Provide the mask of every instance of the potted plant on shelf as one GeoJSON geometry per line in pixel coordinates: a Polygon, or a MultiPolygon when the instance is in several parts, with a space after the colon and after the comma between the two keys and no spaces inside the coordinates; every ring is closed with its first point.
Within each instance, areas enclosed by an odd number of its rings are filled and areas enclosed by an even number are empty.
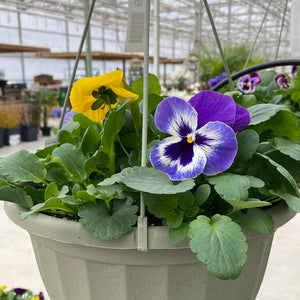
{"type": "Polygon", "coordinates": [[[41,120],[42,126],[40,127],[43,135],[45,136],[49,136],[51,132],[51,127],[48,126],[48,121],[51,115],[51,113],[50,109],[55,106],[58,105],[58,92],[53,90],[45,89],[41,89],[43,90],[30,91],[26,93],[27,97],[31,100],[31,104],[38,109],[41,120]]]}
{"type": "Polygon", "coordinates": [[[149,74],[147,155],[146,166],[141,167],[142,117],[140,106],[143,100],[143,77],[129,87],[122,79],[123,73],[119,70],[91,78],[84,78],[75,82],[70,95],[73,111],[65,115],[64,125],[57,134],[57,143],[33,153],[22,150],[0,160],[0,199],[4,200],[6,212],[11,219],[30,233],[38,265],[49,296],[53,299],[100,299],[134,299],[225,299],[255,299],[265,270],[274,232],[300,211],[299,189],[298,191],[300,154],[298,117],[284,105],[263,102],[254,95],[249,99],[250,93],[234,92],[224,94],[212,91],[202,91],[186,101],[176,97],[163,97],[156,76],[149,74]],[[140,240],[143,246],[146,238],[144,234],[148,234],[147,249],[136,245],[140,240]],[[148,217],[148,228],[144,221],[148,217]],[[147,208],[143,212],[143,202],[147,208]]]}
{"type": "Polygon", "coordinates": [[[7,100],[7,101],[0,103],[0,126],[3,130],[3,143],[4,145],[15,146],[19,144],[20,142],[20,121],[21,123],[23,105],[20,103],[18,103],[14,100],[7,100]]]}
{"type": "Polygon", "coordinates": [[[37,108],[33,106],[31,102],[25,102],[23,106],[23,112],[21,122],[21,140],[24,141],[36,141],[38,138],[38,123],[39,119],[37,113],[38,115],[38,110],[37,108]]]}

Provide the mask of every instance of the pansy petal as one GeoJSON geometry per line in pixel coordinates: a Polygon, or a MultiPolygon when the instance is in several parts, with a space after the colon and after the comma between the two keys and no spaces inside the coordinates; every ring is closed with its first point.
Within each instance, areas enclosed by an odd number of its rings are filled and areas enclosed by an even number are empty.
{"type": "Polygon", "coordinates": [[[250,115],[247,109],[244,108],[237,104],[236,105],[236,113],[235,122],[232,127],[235,132],[239,131],[245,128],[250,122],[250,115]]]}
{"type": "Polygon", "coordinates": [[[161,131],[169,134],[175,136],[186,136],[192,133],[196,130],[197,126],[197,113],[191,105],[184,100],[180,98],[174,97],[168,97],[158,104],[155,115],[155,121],[157,128],[161,131]]]}
{"type": "Polygon", "coordinates": [[[136,94],[125,89],[126,88],[111,86],[112,91],[117,95],[118,95],[118,98],[122,101],[126,100],[126,99],[130,97],[132,98],[128,101],[131,102],[132,102],[138,99],[139,96],[136,94]]]}
{"type": "Polygon", "coordinates": [[[224,95],[220,93],[212,91],[202,91],[194,96],[188,101],[194,107],[198,114],[198,124],[197,129],[203,126],[207,123],[211,121],[220,121],[230,126],[233,126],[235,119],[236,112],[236,108],[234,100],[228,95],[224,95]]]}
{"type": "Polygon", "coordinates": [[[63,120],[62,126],[63,126],[68,123],[73,121],[73,116],[79,112],[74,111],[70,111],[66,113],[63,120]]]}
{"type": "Polygon", "coordinates": [[[205,166],[206,162],[206,157],[204,151],[195,143],[187,143],[186,140],[179,137],[168,137],[162,141],[154,147],[150,154],[150,160],[154,168],[161,170],[167,173],[171,180],[183,180],[196,177],[202,172],[205,166]]]}
{"type": "Polygon", "coordinates": [[[207,160],[203,173],[206,175],[214,175],[222,172],[229,168],[233,162],[234,159],[237,152],[237,142],[235,134],[232,128],[225,124],[217,121],[218,122],[210,122],[198,130],[196,134],[196,142],[201,148],[205,153],[207,160]]]}

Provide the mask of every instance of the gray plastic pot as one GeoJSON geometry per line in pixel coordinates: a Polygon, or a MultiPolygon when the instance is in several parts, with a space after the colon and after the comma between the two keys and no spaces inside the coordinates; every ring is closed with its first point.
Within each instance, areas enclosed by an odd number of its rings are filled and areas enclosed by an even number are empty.
{"type": "MultiPolygon", "coordinates": [[[[140,252],[136,250],[137,231],[128,234],[117,240],[103,241],[94,240],[83,228],[80,223],[56,218],[42,214],[36,214],[23,221],[19,219],[18,213],[24,209],[14,203],[5,203],[5,211],[9,218],[15,223],[29,232],[32,242],[38,266],[47,291],[52,300],[180,300],[254,300],[260,287],[266,267],[273,238],[273,235],[259,234],[244,228],[249,248],[248,253],[248,260],[239,278],[234,280],[227,281],[219,280],[208,272],[206,266],[198,261],[195,254],[190,251],[187,240],[179,244],[174,244],[169,240],[167,227],[148,227],[148,252],[140,252]]],[[[269,209],[275,222],[275,227],[278,228],[293,218],[296,213],[287,207],[283,202],[269,209]]]]}

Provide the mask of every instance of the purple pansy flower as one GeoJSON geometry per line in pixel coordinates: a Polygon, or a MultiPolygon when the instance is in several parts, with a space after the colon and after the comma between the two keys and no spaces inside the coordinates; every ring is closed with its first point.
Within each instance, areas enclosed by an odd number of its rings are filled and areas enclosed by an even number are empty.
{"type": "Polygon", "coordinates": [[[295,77],[297,73],[297,66],[295,65],[293,65],[291,71],[292,78],[293,77],[295,77]]]}
{"type": "Polygon", "coordinates": [[[240,78],[238,82],[238,86],[239,90],[245,93],[251,93],[255,91],[255,85],[261,82],[261,80],[260,76],[258,72],[253,72],[250,74],[248,74],[240,78]]]}
{"type": "Polygon", "coordinates": [[[28,290],[21,288],[15,288],[14,291],[17,295],[22,295],[28,290]]]}
{"type": "Polygon", "coordinates": [[[42,292],[39,293],[39,298],[40,300],[44,300],[44,296],[42,292]]]}
{"type": "Polygon", "coordinates": [[[63,120],[62,126],[63,126],[68,123],[73,121],[73,116],[79,112],[74,111],[70,111],[66,113],[63,120]]]}
{"type": "Polygon", "coordinates": [[[155,115],[155,120],[157,128],[162,131],[171,135],[163,140],[154,147],[150,154],[150,160],[154,168],[161,170],[167,173],[171,180],[183,180],[195,177],[202,173],[206,175],[214,175],[223,172],[231,166],[237,151],[237,143],[235,132],[242,129],[249,124],[250,120],[249,114],[247,110],[237,105],[231,97],[212,91],[203,91],[192,97],[188,103],[184,100],[176,97],[169,97],[164,99],[157,107],[155,115]]]}
{"type": "Polygon", "coordinates": [[[215,77],[210,79],[208,83],[209,87],[211,88],[213,87],[220,82],[227,76],[225,72],[224,72],[219,76],[215,76],[215,77]]]}
{"type": "Polygon", "coordinates": [[[283,90],[284,88],[284,90],[289,88],[291,86],[288,83],[288,78],[282,73],[277,74],[274,78],[274,80],[283,90]]]}

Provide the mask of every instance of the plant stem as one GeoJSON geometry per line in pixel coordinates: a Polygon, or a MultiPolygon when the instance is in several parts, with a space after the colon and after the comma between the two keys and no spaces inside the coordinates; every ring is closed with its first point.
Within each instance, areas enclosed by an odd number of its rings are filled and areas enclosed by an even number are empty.
{"type": "Polygon", "coordinates": [[[119,143],[122,149],[127,156],[128,158],[129,156],[129,154],[122,143],[120,137],[118,133],[117,138],[117,140],[119,143]]]}
{"type": "Polygon", "coordinates": [[[115,155],[115,146],[113,142],[111,145],[111,146],[110,150],[108,154],[109,160],[109,166],[110,176],[113,176],[111,175],[115,174],[116,170],[115,155]]]}

